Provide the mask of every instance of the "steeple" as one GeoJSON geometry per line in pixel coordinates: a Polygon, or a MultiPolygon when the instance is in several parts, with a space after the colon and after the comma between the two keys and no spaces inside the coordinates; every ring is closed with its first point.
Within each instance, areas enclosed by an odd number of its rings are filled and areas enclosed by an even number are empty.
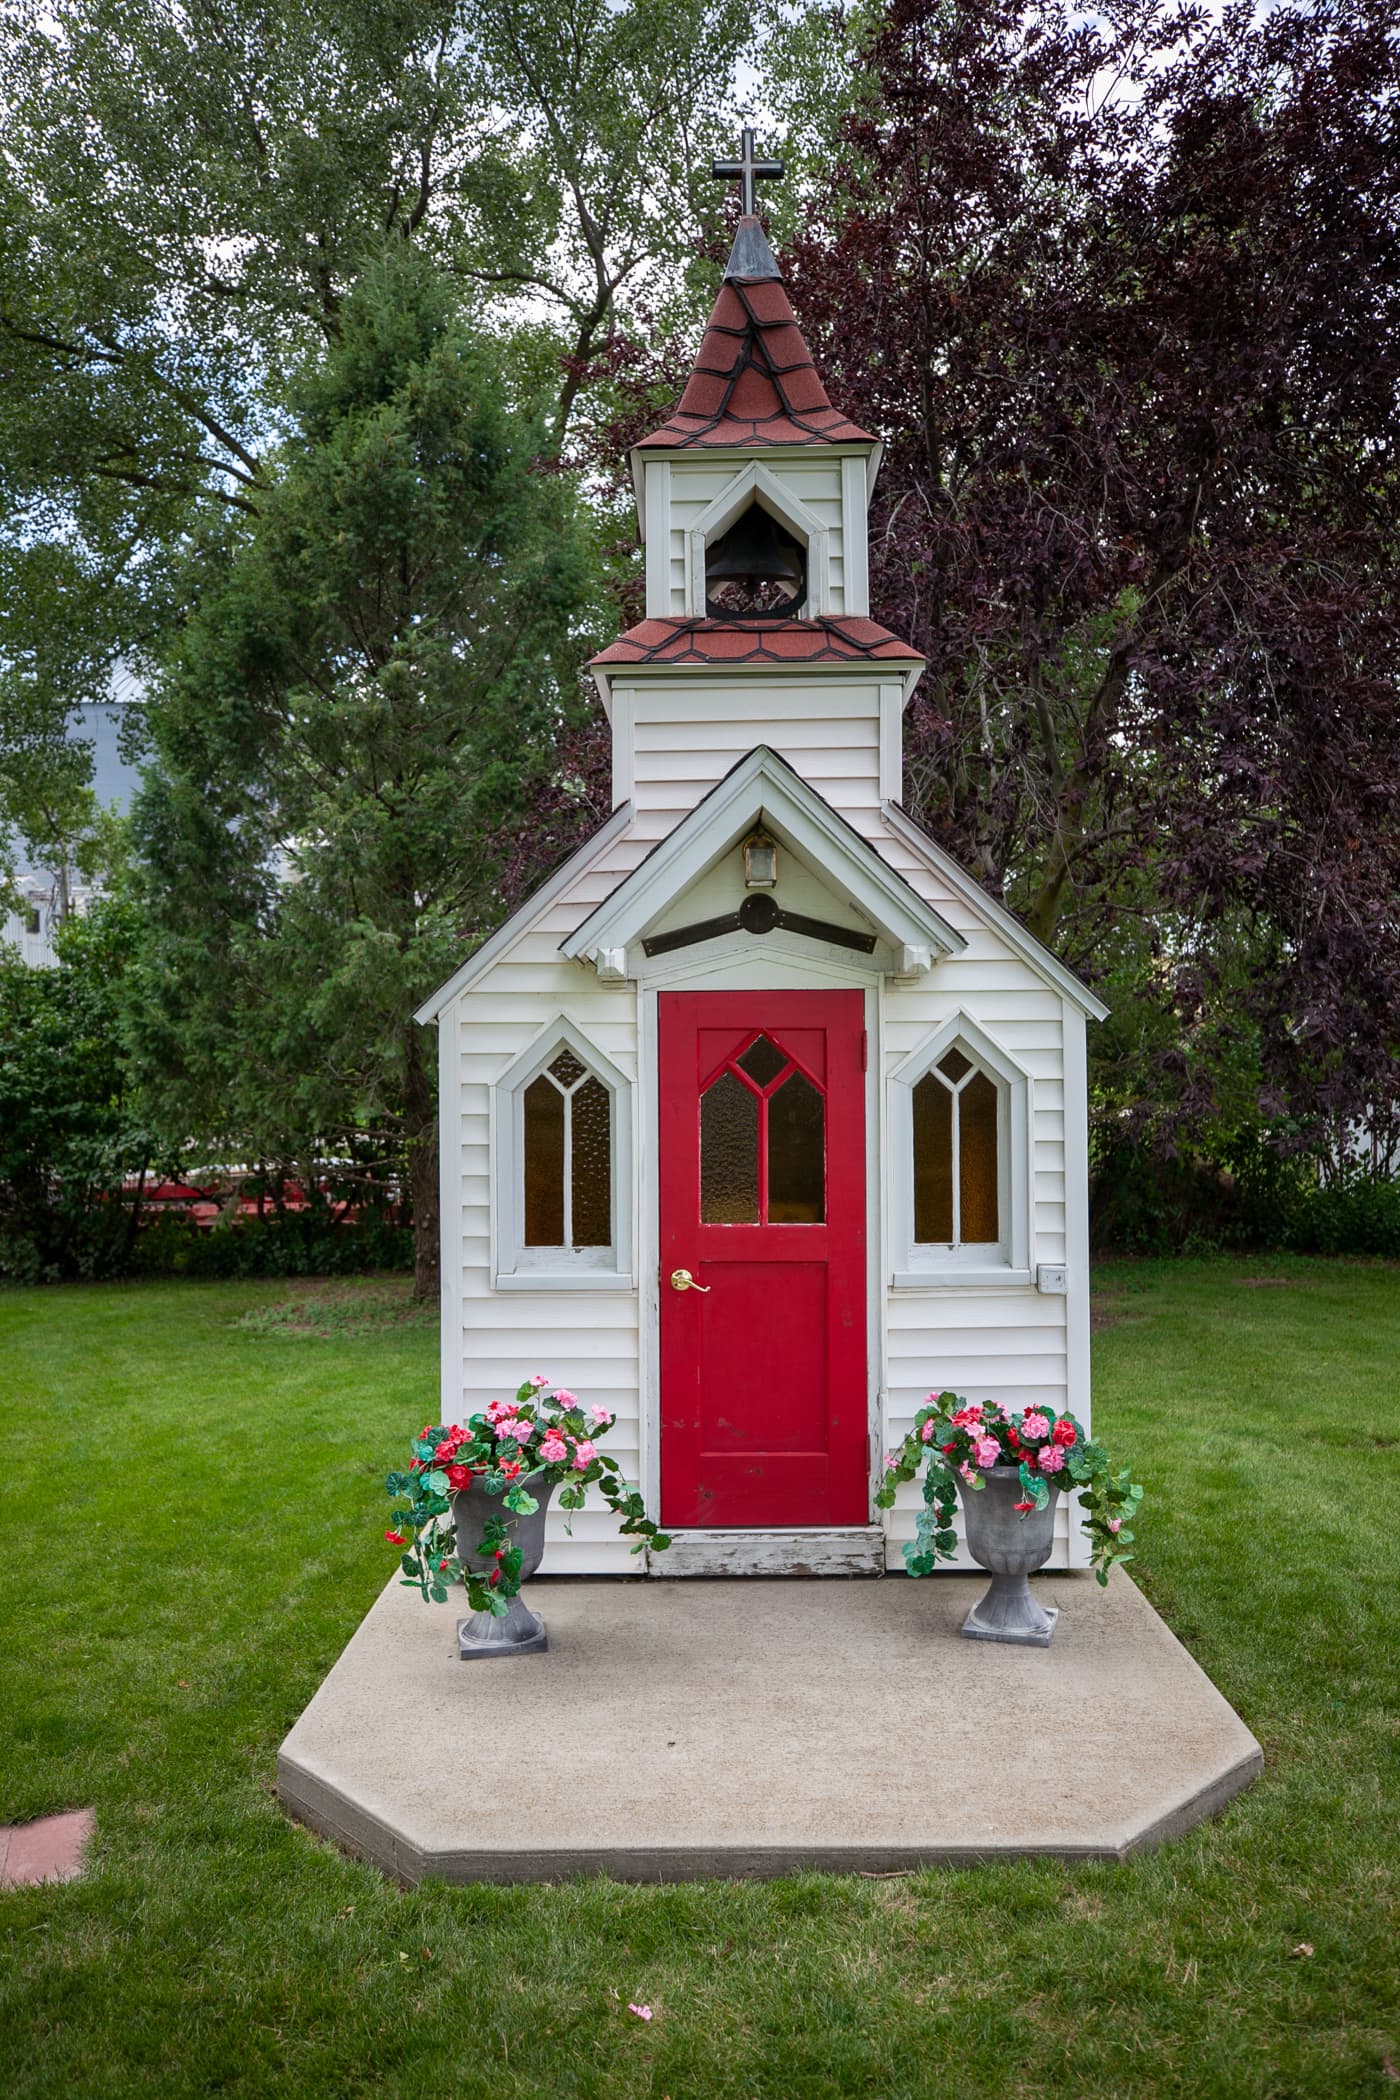
{"type": "Polygon", "coordinates": [[[875,445],[876,439],[833,408],[800,330],[762,229],[755,220],[741,220],[728,267],[681,401],[665,423],[642,440],[638,450],[700,447],[751,450],[782,446],[875,445]],[[749,275],[766,258],[769,268],[749,275]]]}
{"type": "Polygon", "coordinates": [[[758,160],[752,128],[743,128],[739,157],[712,163],[715,177],[740,181],[742,212],[721,287],[692,372],[676,411],[638,449],[712,447],[755,449],[782,445],[875,444],[875,440],[833,408],[795,320],[778,265],[757,214],[756,180],[781,178],[783,162],[758,160]]]}

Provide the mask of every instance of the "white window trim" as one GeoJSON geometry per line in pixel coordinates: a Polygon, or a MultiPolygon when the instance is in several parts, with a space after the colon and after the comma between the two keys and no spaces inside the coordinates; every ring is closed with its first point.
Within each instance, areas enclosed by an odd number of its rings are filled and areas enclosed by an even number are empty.
{"type": "Polygon", "coordinates": [[[493,1284],[496,1291],[632,1290],[632,1140],[633,1106],[631,1082],[566,1015],[560,1015],[501,1073],[492,1091],[491,1138],[491,1177],[493,1196],[493,1284]],[[531,1248],[523,1244],[524,1158],[524,1091],[566,1046],[608,1089],[611,1111],[611,1207],[614,1245],[609,1249],[531,1248]]]}
{"type": "Polygon", "coordinates": [[[890,1105],[893,1286],[902,1290],[1028,1285],[1032,1282],[1030,1187],[1031,1086],[1028,1074],[970,1017],[961,1012],[953,1016],[903,1061],[890,1080],[890,1105]],[[916,1083],[956,1044],[996,1082],[998,1094],[999,1209],[1004,1231],[997,1246],[944,1247],[917,1243],[914,1237],[913,1092],[916,1083]]]}

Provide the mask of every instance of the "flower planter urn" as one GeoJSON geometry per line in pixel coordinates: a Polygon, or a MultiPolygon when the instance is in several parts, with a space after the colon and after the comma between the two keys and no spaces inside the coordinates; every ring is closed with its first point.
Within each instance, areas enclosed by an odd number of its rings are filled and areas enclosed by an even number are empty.
{"type": "Polygon", "coordinates": [[[994,1576],[988,1591],[972,1608],[960,1630],[963,1638],[1048,1647],[1058,1615],[1057,1607],[1042,1607],[1031,1594],[1027,1577],[1046,1562],[1052,1549],[1056,1503],[1061,1490],[1052,1485],[1046,1508],[1019,1514],[1014,1505],[1023,1498],[1018,1468],[993,1468],[982,1473],[982,1487],[974,1490],[958,1477],[965,1518],[965,1539],[971,1556],[994,1576]]]}
{"type": "MultiPolygon", "coordinates": [[[[522,1550],[521,1581],[536,1573],[543,1555],[546,1514],[555,1483],[532,1474],[523,1483],[538,1500],[538,1507],[532,1514],[516,1515],[505,1508],[503,1494],[491,1495],[479,1486],[451,1497],[458,1563],[465,1570],[481,1576],[490,1564],[477,1556],[487,1521],[501,1517],[511,1525],[510,1541],[522,1550]]],[[[514,1657],[547,1651],[548,1643],[544,1621],[527,1607],[519,1593],[510,1599],[506,1615],[498,1617],[485,1610],[459,1620],[457,1631],[460,1660],[514,1657]]]]}

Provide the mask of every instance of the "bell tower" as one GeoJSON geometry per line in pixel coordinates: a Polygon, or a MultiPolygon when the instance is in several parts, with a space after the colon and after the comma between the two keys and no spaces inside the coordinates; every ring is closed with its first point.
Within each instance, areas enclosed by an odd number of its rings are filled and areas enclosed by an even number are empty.
{"type": "Polygon", "coordinates": [[[711,752],[715,779],[762,740],[849,810],[900,796],[903,710],[924,659],[869,618],[868,502],[881,451],[880,442],[833,407],[800,330],[756,208],[755,183],[782,176],[782,163],[757,158],[752,130],[745,128],[738,159],[713,163],[716,177],[739,180],[743,209],[719,292],[681,400],[666,421],[633,449],[632,470],[645,556],[646,618],[595,659],[593,668],[614,732],[614,802],[632,800],[642,814],[660,757],[646,748],[649,739],[675,749],[690,727],[697,741],[690,777],[706,784],[704,751],[711,752]]]}

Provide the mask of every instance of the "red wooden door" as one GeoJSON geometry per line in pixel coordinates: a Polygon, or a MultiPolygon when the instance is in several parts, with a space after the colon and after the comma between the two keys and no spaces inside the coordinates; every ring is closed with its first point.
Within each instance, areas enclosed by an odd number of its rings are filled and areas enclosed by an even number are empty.
{"type": "Polygon", "coordinates": [[[782,1527],[865,1524],[868,1502],[863,995],[859,992],[746,992],[660,994],[661,1520],[670,1527],[782,1527]],[[672,1287],[677,1270],[689,1271],[699,1289],[672,1287]]]}

